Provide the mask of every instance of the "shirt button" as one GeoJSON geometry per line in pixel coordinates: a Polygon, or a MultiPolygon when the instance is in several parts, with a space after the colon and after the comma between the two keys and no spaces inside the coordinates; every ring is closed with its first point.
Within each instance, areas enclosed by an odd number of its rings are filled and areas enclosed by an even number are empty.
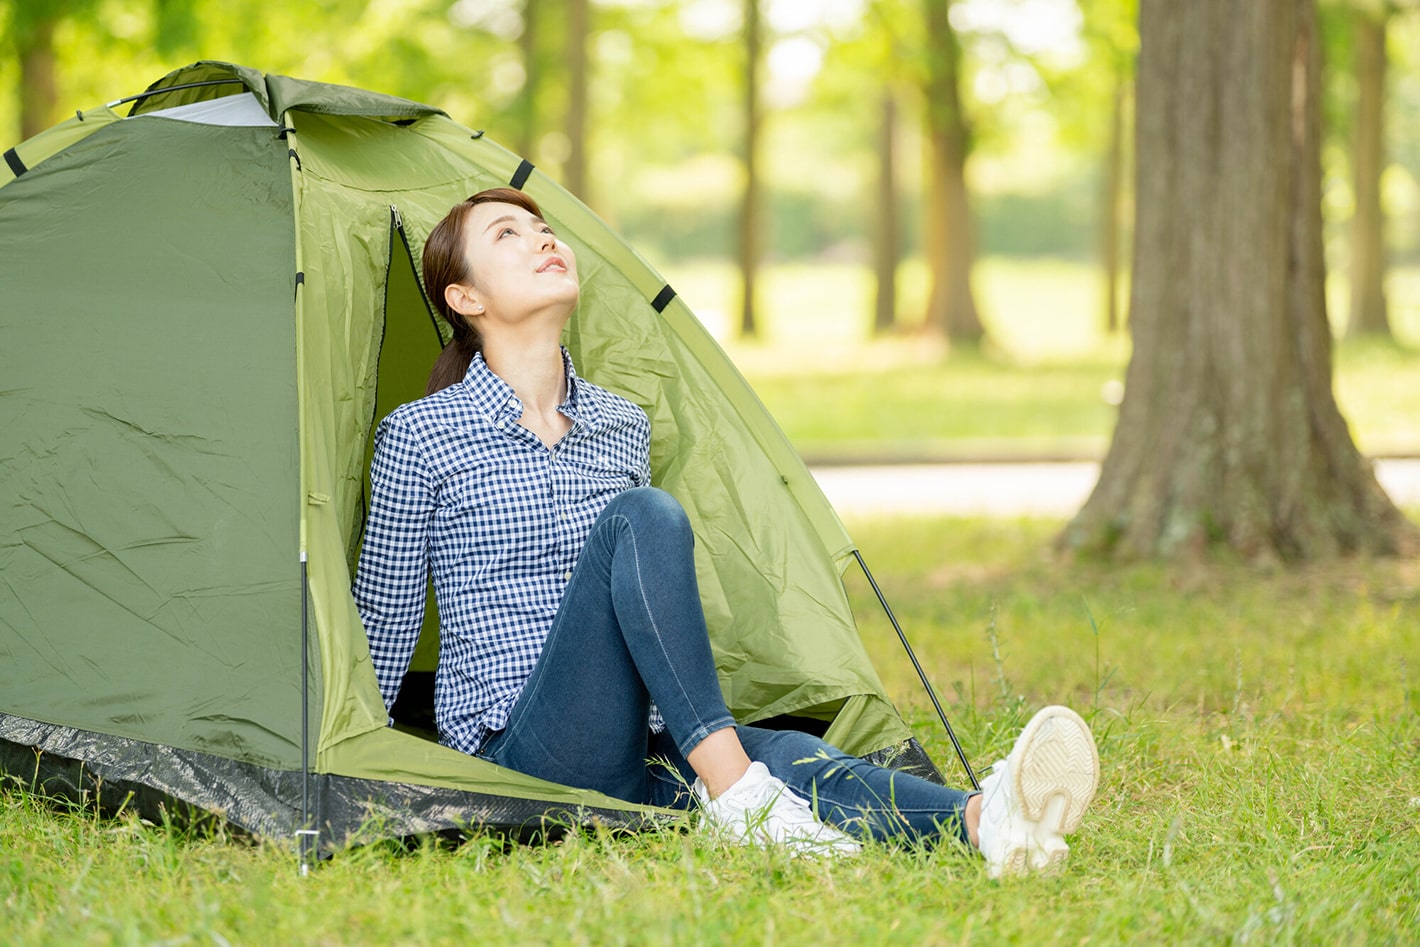
{"type": "Polygon", "coordinates": [[[568,570],[570,571],[566,571],[563,577],[565,581],[570,581],[572,577],[572,571],[568,570]]]}

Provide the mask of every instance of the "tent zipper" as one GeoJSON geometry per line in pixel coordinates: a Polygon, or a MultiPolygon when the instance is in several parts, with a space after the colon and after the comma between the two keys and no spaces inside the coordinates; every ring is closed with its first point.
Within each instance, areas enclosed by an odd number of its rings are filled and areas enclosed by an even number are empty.
{"type": "MultiPolygon", "coordinates": [[[[418,287],[433,328],[441,346],[445,343],[444,337],[439,328],[439,322],[423,279],[422,273],[403,223],[402,215],[396,204],[389,205],[392,229],[397,233],[407,255],[415,282],[418,287]]],[[[394,260],[394,246],[391,240],[388,266],[392,268],[394,260]]]]}

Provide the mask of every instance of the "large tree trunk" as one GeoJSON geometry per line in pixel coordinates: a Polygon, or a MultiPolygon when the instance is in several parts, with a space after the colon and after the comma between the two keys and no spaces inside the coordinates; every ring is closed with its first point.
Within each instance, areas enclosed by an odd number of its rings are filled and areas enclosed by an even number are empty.
{"type": "Polygon", "coordinates": [[[1357,10],[1355,14],[1357,100],[1353,163],[1356,207],[1351,226],[1350,305],[1347,334],[1390,334],[1384,285],[1386,262],[1384,233],[1385,221],[1380,192],[1380,183],[1384,165],[1384,91],[1386,67],[1386,13],[1357,10]]]}
{"type": "Polygon", "coordinates": [[[1320,200],[1319,55],[1314,0],[1142,0],[1137,88],[1137,216],[1130,323],[1135,344],[1116,433],[1091,497],[1061,537],[1064,545],[1127,557],[1196,555],[1219,543],[1252,558],[1297,560],[1355,551],[1386,554],[1420,547],[1416,532],[1380,489],[1369,463],[1355,448],[1332,394],[1331,343],[1325,309],[1320,200]]]}
{"type": "Polygon", "coordinates": [[[931,280],[926,325],[949,336],[955,342],[978,344],[985,334],[970,285],[975,257],[973,223],[965,174],[969,134],[959,96],[959,49],[948,15],[950,0],[925,0],[927,57],[926,104],[928,183],[925,247],[931,280]]]}
{"type": "Polygon", "coordinates": [[[569,147],[569,155],[564,167],[564,184],[569,191],[583,201],[589,203],[587,168],[587,131],[589,74],[587,48],[590,29],[588,0],[567,0],[567,61],[568,105],[566,119],[566,131],[569,147]]]}
{"type": "Polygon", "coordinates": [[[882,113],[879,142],[879,172],[877,184],[877,231],[874,243],[875,301],[874,334],[886,334],[895,328],[897,303],[896,274],[900,253],[897,172],[897,106],[895,91],[889,86],[882,94],[882,113]]]}
{"type": "Polygon", "coordinates": [[[744,95],[744,161],[745,177],[740,219],[739,250],[742,290],[740,333],[750,338],[758,334],[755,309],[756,279],[761,253],[762,186],[758,165],[759,140],[762,121],[762,109],[759,96],[762,23],[758,0],[744,0],[743,12],[746,63],[744,95]]]}

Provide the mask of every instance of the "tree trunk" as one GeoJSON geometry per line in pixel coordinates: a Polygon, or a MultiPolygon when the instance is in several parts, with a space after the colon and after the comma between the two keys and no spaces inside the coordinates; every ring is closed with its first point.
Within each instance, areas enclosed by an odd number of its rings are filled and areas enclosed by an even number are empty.
{"type": "Polygon", "coordinates": [[[590,29],[588,0],[567,0],[567,60],[568,104],[566,120],[566,131],[569,147],[569,155],[564,167],[564,184],[569,191],[583,201],[589,203],[586,153],[587,149],[588,88],[589,78],[587,47],[590,29]]]}
{"type": "Polygon", "coordinates": [[[532,160],[537,136],[537,97],[542,74],[538,43],[538,20],[535,12],[538,0],[524,0],[522,15],[523,27],[519,39],[519,49],[524,69],[524,83],[517,100],[516,109],[518,121],[515,149],[521,157],[532,160]]]}
{"type": "Polygon", "coordinates": [[[744,157],[745,179],[740,221],[739,248],[742,291],[740,333],[747,338],[758,334],[755,308],[756,278],[760,257],[762,203],[761,184],[758,166],[759,141],[762,119],[762,110],[759,98],[759,78],[761,58],[761,17],[758,0],[745,0],[743,9],[746,62],[744,97],[744,157]]]}
{"type": "Polygon", "coordinates": [[[965,173],[969,134],[959,96],[959,57],[957,40],[947,15],[951,0],[925,0],[927,43],[926,117],[928,150],[928,196],[925,245],[931,279],[926,326],[946,334],[952,341],[972,345],[979,344],[985,335],[970,283],[975,256],[973,225],[965,173]]]}
{"type": "Polygon", "coordinates": [[[1332,395],[1331,342],[1325,308],[1321,221],[1319,57],[1314,0],[1142,0],[1137,88],[1137,212],[1130,323],[1134,346],[1117,428],[1094,492],[1061,537],[1062,545],[1125,557],[1198,556],[1217,543],[1256,560],[1300,560],[1350,552],[1388,554],[1420,548],[1420,536],[1385,495],[1351,438],[1332,395]]]}
{"type": "Polygon", "coordinates": [[[1390,335],[1384,284],[1386,268],[1385,220],[1380,191],[1380,182],[1385,163],[1384,148],[1384,91],[1386,67],[1386,13],[1357,10],[1355,14],[1357,101],[1353,164],[1356,207],[1351,225],[1350,298],[1347,333],[1352,336],[1360,334],[1390,335]]]}
{"type": "Polygon", "coordinates": [[[897,306],[896,273],[900,255],[896,162],[897,108],[895,91],[890,86],[883,92],[879,147],[879,168],[877,195],[877,231],[874,243],[874,265],[876,288],[874,326],[874,334],[886,334],[895,328],[897,306]]]}
{"type": "Polygon", "coordinates": [[[59,16],[38,14],[26,29],[17,30],[20,71],[21,139],[27,139],[53,125],[57,99],[56,69],[53,42],[54,32],[59,16]]]}
{"type": "Polygon", "coordinates": [[[1128,79],[1121,73],[1116,73],[1109,140],[1106,158],[1101,211],[1101,262],[1103,273],[1105,320],[1106,331],[1112,336],[1122,328],[1119,299],[1120,249],[1122,224],[1120,218],[1124,180],[1124,116],[1128,79]]]}

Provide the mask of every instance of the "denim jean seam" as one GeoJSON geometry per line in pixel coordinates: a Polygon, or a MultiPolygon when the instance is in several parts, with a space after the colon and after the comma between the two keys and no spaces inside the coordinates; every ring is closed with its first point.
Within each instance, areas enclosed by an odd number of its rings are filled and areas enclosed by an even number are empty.
{"type": "MultiPolygon", "coordinates": [[[[505,735],[505,742],[515,737],[522,729],[521,725],[524,715],[517,712],[526,697],[529,704],[536,700],[536,696],[541,687],[543,675],[536,673],[536,667],[531,677],[532,689],[527,688],[528,681],[519,690],[504,726],[501,730],[493,732],[505,735]]],[[[487,739],[493,738],[491,732],[487,739]]]]}
{"type": "MultiPolygon", "coordinates": [[[[665,646],[664,641],[650,604],[646,596],[639,555],[639,544],[634,523],[626,515],[618,513],[615,517],[625,523],[631,543],[632,558],[636,574],[637,587],[648,622],[654,635],[656,645],[660,651],[680,696],[682,703],[688,708],[694,709],[695,705],[681,679],[678,671],[665,646]]],[[[703,740],[704,735],[695,741],[691,748],[703,740]]],[[[697,729],[704,729],[707,724],[701,723],[697,729]]],[[[681,751],[688,753],[689,749],[681,751]]]]}
{"type": "Polygon", "coordinates": [[[945,810],[935,807],[872,806],[859,799],[858,805],[849,805],[825,797],[823,793],[815,792],[813,800],[820,816],[828,821],[838,821],[831,818],[837,813],[846,825],[859,824],[869,828],[876,821],[888,820],[893,823],[901,823],[893,834],[926,835],[916,824],[924,817],[940,828],[952,827],[965,840],[965,805],[959,810],[945,810]]]}
{"type": "Polygon", "coordinates": [[[843,766],[850,778],[856,779],[862,790],[861,794],[840,784],[837,789],[812,776],[806,793],[818,815],[832,822],[834,814],[840,817],[842,827],[862,826],[871,833],[875,822],[886,832],[892,824],[891,835],[927,835],[917,825],[924,816],[936,826],[957,825],[959,837],[966,838],[964,826],[966,800],[970,797],[963,796],[959,808],[945,810],[937,806],[901,806],[896,801],[895,775],[889,778],[889,793],[887,799],[849,768],[846,761],[833,761],[838,766],[843,766]]]}
{"type": "MultiPolygon", "coordinates": [[[[860,804],[854,808],[867,811],[871,806],[862,804],[866,802],[876,803],[871,808],[875,811],[892,812],[915,811],[941,811],[935,808],[924,810],[904,810],[893,801],[896,795],[895,779],[890,776],[890,798],[885,799],[844,761],[838,761],[824,758],[848,773],[848,777],[857,781],[861,786],[864,792],[871,796],[871,800],[860,798],[860,804]]],[[[817,800],[826,798],[824,792],[828,787],[820,787],[818,778],[812,780],[813,791],[817,800]]],[[[829,803],[844,808],[848,807],[836,802],[829,803]]],[[[798,765],[804,761],[799,761],[794,765],[798,765]]]]}

